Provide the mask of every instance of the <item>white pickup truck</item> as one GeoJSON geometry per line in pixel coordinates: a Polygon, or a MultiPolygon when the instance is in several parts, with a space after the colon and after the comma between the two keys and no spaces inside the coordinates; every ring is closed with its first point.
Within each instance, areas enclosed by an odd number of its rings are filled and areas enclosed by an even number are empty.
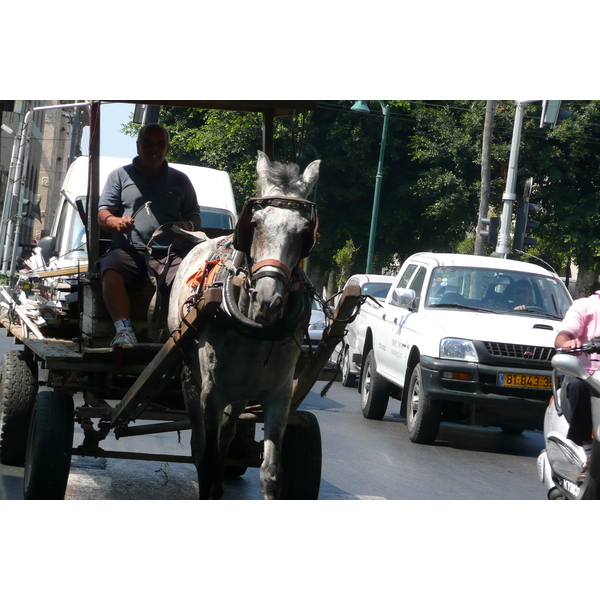
{"type": "Polygon", "coordinates": [[[389,396],[401,400],[400,415],[405,416],[410,440],[416,443],[432,443],[436,438],[442,421],[501,427],[506,433],[517,434],[526,429],[542,429],[545,409],[551,395],[551,359],[554,353],[554,341],[565,313],[573,300],[558,276],[536,265],[497,258],[450,254],[418,253],[406,259],[381,306],[369,312],[358,343],[362,357],[359,387],[363,416],[372,419],[382,419],[386,412],[389,396]]]}

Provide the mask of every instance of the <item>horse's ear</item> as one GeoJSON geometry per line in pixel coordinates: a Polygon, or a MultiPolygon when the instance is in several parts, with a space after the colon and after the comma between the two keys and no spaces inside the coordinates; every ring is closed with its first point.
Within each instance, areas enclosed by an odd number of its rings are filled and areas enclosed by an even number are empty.
{"type": "Polygon", "coordinates": [[[271,163],[267,155],[263,152],[259,150],[258,153],[257,166],[256,168],[259,180],[260,183],[266,182],[267,175],[270,168],[271,163]]]}
{"type": "Polygon", "coordinates": [[[319,169],[321,160],[315,160],[308,165],[304,171],[302,179],[306,186],[305,197],[308,197],[318,179],[319,175],[319,169]]]}

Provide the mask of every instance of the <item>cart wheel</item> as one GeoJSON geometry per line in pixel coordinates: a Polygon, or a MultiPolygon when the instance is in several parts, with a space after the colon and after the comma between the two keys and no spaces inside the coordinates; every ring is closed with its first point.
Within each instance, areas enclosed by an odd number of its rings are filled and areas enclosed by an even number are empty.
{"type": "Polygon", "coordinates": [[[282,450],[283,483],[281,495],[281,499],[292,500],[318,500],[321,478],[322,450],[320,428],[316,416],[312,413],[298,410],[297,414],[305,421],[305,425],[288,425],[283,439],[282,450]]]}
{"type": "Polygon", "coordinates": [[[16,350],[11,350],[5,353],[0,364],[0,462],[5,465],[20,466],[24,463],[27,445],[27,438],[30,418],[35,398],[38,390],[37,371],[35,363],[31,364],[27,361],[23,352],[16,350]]]}
{"type": "MultiPolygon", "coordinates": [[[[244,460],[250,455],[253,442],[254,444],[256,424],[252,423],[250,424],[238,424],[236,434],[229,447],[227,454],[227,459],[244,460]]],[[[230,465],[226,465],[224,471],[224,477],[227,479],[232,479],[243,476],[247,470],[247,466],[230,465]]]]}
{"type": "Polygon", "coordinates": [[[28,500],[57,500],[64,499],[70,467],[74,428],[74,407],[73,398],[68,394],[51,391],[42,391],[36,397],[31,418],[24,472],[24,498],[28,500]]]}

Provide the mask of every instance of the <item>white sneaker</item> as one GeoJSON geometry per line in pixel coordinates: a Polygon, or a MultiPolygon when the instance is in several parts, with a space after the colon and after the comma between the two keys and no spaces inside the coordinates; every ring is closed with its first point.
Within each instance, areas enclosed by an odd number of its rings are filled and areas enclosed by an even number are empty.
{"type": "Polygon", "coordinates": [[[138,345],[137,339],[131,327],[125,327],[118,331],[111,343],[111,347],[133,347],[138,345]]]}

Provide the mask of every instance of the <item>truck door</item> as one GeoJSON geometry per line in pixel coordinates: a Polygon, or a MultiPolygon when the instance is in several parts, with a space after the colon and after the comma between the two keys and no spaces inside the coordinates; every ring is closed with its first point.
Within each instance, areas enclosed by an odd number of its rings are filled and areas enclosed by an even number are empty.
{"type": "Polygon", "coordinates": [[[420,310],[423,286],[426,274],[426,267],[412,264],[413,269],[398,281],[398,288],[407,288],[415,291],[415,299],[412,307],[408,308],[395,305],[392,300],[393,294],[389,294],[381,324],[379,343],[375,342],[381,349],[380,356],[376,356],[378,363],[378,370],[388,379],[400,385],[404,384],[404,375],[406,368],[416,313],[420,310]]]}

